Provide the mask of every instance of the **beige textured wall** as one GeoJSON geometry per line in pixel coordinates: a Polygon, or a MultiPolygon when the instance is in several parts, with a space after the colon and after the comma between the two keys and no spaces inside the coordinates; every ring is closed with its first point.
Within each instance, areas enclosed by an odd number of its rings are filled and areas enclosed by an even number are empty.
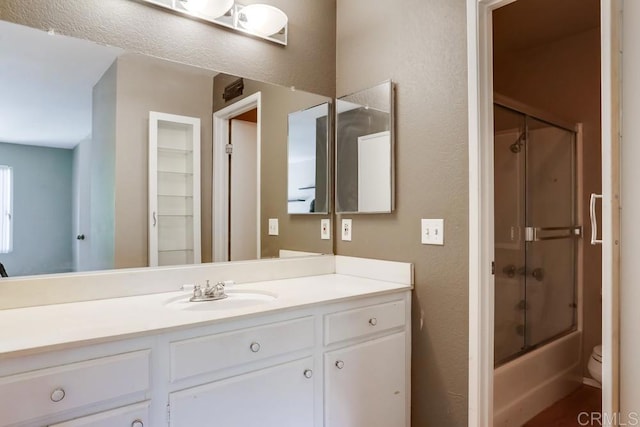
{"type": "Polygon", "coordinates": [[[583,343],[582,358],[584,375],[589,376],[586,367],[592,348],[601,342],[601,301],[600,297],[601,257],[601,247],[589,245],[589,194],[601,192],[600,63],[600,32],[598,27],[564,39],[532,48],[505,54],[495,58],[494,83],[496,92],[575,123],[583,123],[583,143],[582,158],[584,173],[581,179],[582,191],[578,198],[584,215],[580,221],[585,228],[585,234],[579,243],[584,259],[581,273],[584,281],[583,306],[583,343]]]}
{"type": "MultiPolygon", "coordinates": [[[[58,33],[99,42],[137,52],[263,81],[286,85],[333,97],[335,89],[335,0],[271,0],[267,2],[282,9],[289,17],[289,44],[285,47],[268,42],[254,39],[218,26],[188,19],[132,0],[1,0],[0,5],[0,19],[46,30],[53,29],[58,33]]],[[[257,0],[244,0],[242,4],[261,3],[257,0]]]]}
{"type": "Polygon", "coordinates": [[[337,6],[337,95],[340,96],[369,87],[390,78],[397,83],[396,110],[396,212],[384,215],[343,215],[336,218],[353,218],[353,242],[336,241],[337,254],[405,261],[415,263],[415,288],[413,305],[412,386],[412,420],[414,426],[467,426],[468,332],[468,177],[466,39],[466,2],[462,0],[399,0],[393,1],[339,0],[337,6]],[[420,243],[420,218],[445,218],[445,246],[425,246],[420,243]]]}
{"type": "Polygon", "coordinates": [[[149,112],[153,111],[199,118],[201,126],[201,242],[203,262],[212,262],[212,241],[211,237],[212,209],[212,110],[213,72],[137,54],[124,54],[118,58],[117,86],[116,155],[116,190],[115,207],[116,213],[115,268],[148,266],[148,124],[149,112]]]}
{"type": "Polygon", "coordinates": [[[330,215],[288,215],[287,210],[287,125],[288,113],[308,108],[331,100],[326,97],[281,86],[245,79],[245,87],[243,95],[225,103],[222,96],[225,86],[236,80],[236,76],[220,74],[214,78],[214,112],[259,91],[261,92],[262,111],[261,160],[261,251],[262,257],[277,257],[280,249],[322,253],[333,253],[332,240],[320,240],[320,218],[330,218],[330,215]],[[279,236],[268,236],[268,218],[279,218],[279,236]]]}

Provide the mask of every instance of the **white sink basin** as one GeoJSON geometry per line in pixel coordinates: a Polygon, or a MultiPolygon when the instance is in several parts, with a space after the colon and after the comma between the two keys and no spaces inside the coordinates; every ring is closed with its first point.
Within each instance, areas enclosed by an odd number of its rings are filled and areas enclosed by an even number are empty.
{"type": "Polygon", "coordinates": [[[229,310],[249,307],[268,303],[274,301],[278,295],[262,291],[248,290],[227,290],[227,298],[211,301],[193,302],[189,301],[191,294],[185,294],[170,298],[165,304],[166,307],[177,310],[200,311],[229,310]]]}

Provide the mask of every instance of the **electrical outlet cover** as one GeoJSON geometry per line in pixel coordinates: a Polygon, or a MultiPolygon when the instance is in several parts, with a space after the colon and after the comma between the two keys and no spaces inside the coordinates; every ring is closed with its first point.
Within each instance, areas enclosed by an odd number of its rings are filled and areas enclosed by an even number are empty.
{"type": "Polygon", "coordinates": [[[321,239],[324,240],[329,240],[331,237],[331,230],[330,219],[321,219],[321,239]]]}
{"type": "Polygon", "coordinates": [[[352,239],[352,219],[342,219],[341,235],[343,241],[351,241],[352,239]]]}
{"type": "Polygon", "coordinates": [[[276,236],[279,234],[278,219],[276,218],[269,218],[268,223],[268,234],[271,235],[276,236]]]}

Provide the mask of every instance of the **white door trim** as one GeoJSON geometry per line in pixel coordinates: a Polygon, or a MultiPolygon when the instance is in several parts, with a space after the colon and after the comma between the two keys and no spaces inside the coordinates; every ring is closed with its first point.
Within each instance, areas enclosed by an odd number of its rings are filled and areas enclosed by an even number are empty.
{"type": "MultiPolygon", "coordinates": [[[[473,427],[487,427],[493,425],[494,277],[491,270],[494,252],[493,135],[493,118],[492,11],[517,0],[467,0],[468,101],[469,105],[469,377],[468,426],[473,427]]],[[[614,75],[612,41],[617,40],[617,18],[613,12],[618,0],[601,0],[602,80],[602,103],[603,203],[603,274],[602,290],[603,294],[603,411],[613,415],[618,410],[617,341],[617,291],[616,274],[612,244],[615,230],[612,203],[612,194],[617,194],[618,179],[613,179],[612,136],[617,130],[617,123],[613,119],[618,109],[618,97],[613,95],[618,76],[614,75]]]]}
{"type": "Polygon", "coordinates": [[[619,421],[616,417],[620,409],[619,382],[619,356],[620,350],[619,329],[620,235],[620,162],[621,108],[620,104],[621,72],[621,4],[620,0],[601,0],[601,86],[602,168],[602,325],[602,394],[603,426],[617,426],[619,421]]]}
{"type": "Polygon", "coordinates": [[[257,210],[256,214],[257,222],[257,251],[256,258],[260,259],[261,251],[260,237],[261,233],[260,221],[261,205],[260,201],[261,175],[261,92],[257,92],[236,102],[214,113],[213,118],[213,163],[214,167],[213,182],[214,195],[213,200],[214,205],[212,210],[213,214],[213,256],[214,262],[229,261],[228,245],[229,239],[228,232],[229,216],[228,218],[229,200],[228,181],[229,157],[226,153],[226,145],[229,138],[229,120],[252,109],[257,108],[257,124],[256,128],[257,154],[256,168],[257,172],[257,210]]]}

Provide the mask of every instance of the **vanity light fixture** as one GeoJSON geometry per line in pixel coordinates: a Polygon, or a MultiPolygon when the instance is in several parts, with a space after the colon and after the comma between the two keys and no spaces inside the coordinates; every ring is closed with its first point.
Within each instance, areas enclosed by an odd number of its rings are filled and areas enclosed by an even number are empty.
{"type": "Polygon", "coordinates": [[[287,46],[288,30],[288,17],[283,11],[276,7],[265,4],[257,4],[243,5],[231,0],[132,0],[150,4],[185,15],[190,16],[279,44],[287,46]]]}

